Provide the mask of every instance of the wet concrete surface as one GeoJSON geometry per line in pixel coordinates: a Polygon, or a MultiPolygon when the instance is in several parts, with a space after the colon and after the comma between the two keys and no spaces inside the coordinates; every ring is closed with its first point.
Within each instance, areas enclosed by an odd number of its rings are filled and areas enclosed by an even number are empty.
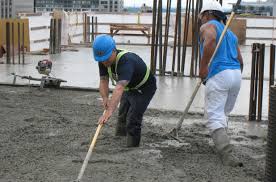
{"type": "MultiPolygon", "coordinates": [[[[124,137],[115,137],[114,133],[117,112],[115,113],[101,131],[95,147],[83,177],[84,182],[92,181],[137,182],[145,181],[176,182],[205,182],[209,181],[216,182],[257,182],[264,181],[265,153],[266,138],[264,134],[266,130],[266,123],[248,123],[245,117],[230,117],[228,132],[235,148],[234,155],[244,163],[244,167],[233,168],[222,165],[216,152],[201,114],[192,114],[188,115],[179,133],[179,138],[184,142],[182,143],[167,137],[167,133],[174,127],[180,116],[181,112],[148,109],[145,114],[142,131],[142,140],[140,148],[125,148],[126,141],[124,137]]],[[[88,91],[78,91],[55,89],[41,89],[37,88],[0,86],[0,114],[1,118],[0,139],[0,182],[35,182],[40,181],[47,182],[57,181],[64,182],[72,181],[76,179],[93,136],[97,127],[97,121],[103,110],[99,98],[99,93],[88,91]]]]}
{"type": "MultiPolygon", "coordinates": [[[[52,76],[67,80],[67,83],[63,83],[61,85],[90,88],[98,88],[99,79],[98,72],[98,67],[93,58],[91,48],[78,48],[79,52],[74,52],[66,51],[56,55],[46,55],[42,56],[32,55],[26,55],[26,65],[10,65],[4,64],[0,65],[0,82],[8,83],[12,83],[13,78],[10,74],[14,72],[17,74],[36,77],[40,78],[41,77],[35,69],[38,61],[42,59],[49,59],[53,61],[52,76]]],[[[188,98],[191,96],[197,81],[196,79],[191,79],[188,77],[173,77],[169,76],[161,77],[157,76],[158,89],[156,94],[150,105],[150,108],[169,110],[183,111],[188,101],[188,98]]],[[[241,48],[244,59],[244,68],[242,86],[234,109],[231,115],[243,115],[247,116],[249,111],[250,79],[249,81],[251,70],[251,47],[245,46],[241,48]]],[[[132,51],[138,54],[146,61],[147,65],[150,65],[150,47],[132,46],[123,45],[118,47],[132,51]]],[[[203,112],[204,98],[204,86],[202,86],[199,91],[190,110],[192,112],[203,112]]],[[[263,107],[262,113],[263,119],[267,119],[268,113],[268,81],[264,82],[263,107]]],[[[269,71],[268,54],[268,47],[266,52],[265,77],[267,81],[268,78],[269,71]]],[[[18,78],[16,83],[27,84],[29,81],[18,78]]],[[[190,65],[188,61],[185,67],[185,74],[189,74],[190,65]]],[[[168,53],[168,60],[172,59],[172,48],[169,48],[168,53]]],[[[190,49],[188,47],[186,59],[190,61],[190,49]]],[[[171,63],[168,61],[167,70],[171,70],[171,63]]],[[[39,84],[39,82],[32,82],[31,83],[39,84]]]]}

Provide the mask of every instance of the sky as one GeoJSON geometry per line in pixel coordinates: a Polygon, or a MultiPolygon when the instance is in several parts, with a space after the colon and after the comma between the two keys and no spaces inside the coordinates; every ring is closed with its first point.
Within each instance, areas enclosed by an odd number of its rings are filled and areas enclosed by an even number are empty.
{"type": "MultiPolygon", "coordinates": [[[[131,7],[141,7],[141,5],[145,3],[148,6],[152,6],[153,4],[153,0],[124,0],[124,6],[131,7]]],[[[235,3],[238,1],[236,0],[223,0],[223,8],[224,8],[228,9],[232,7],[232,6],[228,4],[231,3],[235,3]]],[[[172,7],[176,7],[176,1],[178,0],[172,0],[172,7]]],[[[244,2],[255,2],[258,0],[241,0],[244,2]]],[[[164,8],[166,5],[167,0],[162,0],[164,8]]],[[[184,7],[186,3],[186,0],[183,0],[182,3],[183,4],[182,7],[184,7]]]]}

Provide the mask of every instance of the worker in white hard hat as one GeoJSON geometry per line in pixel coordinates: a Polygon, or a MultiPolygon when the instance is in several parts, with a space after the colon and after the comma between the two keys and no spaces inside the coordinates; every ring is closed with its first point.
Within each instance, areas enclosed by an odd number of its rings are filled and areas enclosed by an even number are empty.
{"type": "Polygon", "coordinates": [[[236,36],[232,31],[228,30],[225,35],[220,46],[211,63],[208,68],[208,64],[214,52],[219,39],[222,33],[227,19],[219,2],[214,0],[204,1],[204,2],[199,18],[202,24],[200,28],[200,52],[201,56],[199,76],[204,82],[206,86],[205,93],[205,112],[207,115],[207,126],[210,131],[214,143],[223,164],[230,166],[242,166],[242,164],[233,154],[233,147],[230,143],[230,140],[227,133],[228,121],[227,117],[233,108],[240,89],[241,81],[241,74],[243,67],[243,61],[238,44],[238,40],[236,36]]]}

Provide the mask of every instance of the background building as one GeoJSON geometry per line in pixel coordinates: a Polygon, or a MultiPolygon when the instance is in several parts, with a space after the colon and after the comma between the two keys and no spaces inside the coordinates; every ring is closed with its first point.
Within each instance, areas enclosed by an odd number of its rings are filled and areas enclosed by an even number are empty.
{"type": "Polygon", "coordinates": [[[19,13],[23,13],[28,12],[26,13],[34,12],[34,0],[13,0],[14,3],[15,15],[19,13]]]}
{"type": "Polygon", "coordinates": [[[34,10],[34,0],[0,0],[0,18],[15,18],[17,14],[17,13],[26,12],[33,12],[34,10]]]}
{"type": "MultiPolygon", "coordinates": [[[[237,9],[237,13],[242,14],[246,13],[251,14],[265,16],[276,16],[276,1],[274,0],[268,0],[265,2],[259,2],[261,1],[255,2],[241,2],[237,9]]],[[[235,7],[235,4],[233,4],[233,7],[235,7]]]]}
{"type": "Polygon", "coordinates": [[[94,11],[115,12],[122,12],[123,10],[123,0],[36,0],[36,6],[35,8],[37,12],[46,11],[52,11],[56,9],[67,11],[94,11]]]}
{"type": "Polygon", "coordinates": [[[14,3],[13,5],[14,0],[0,0],[0,18],[10,18],[15,16],[14,7],[14,3]]]}

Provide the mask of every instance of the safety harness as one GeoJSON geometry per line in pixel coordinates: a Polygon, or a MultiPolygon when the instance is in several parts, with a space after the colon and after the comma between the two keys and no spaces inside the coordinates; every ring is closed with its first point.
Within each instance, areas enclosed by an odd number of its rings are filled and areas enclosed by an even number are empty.
{"type": "MultiPolygon", "coordinates": [[[[120,59],[123,55],[129,52],[129,51],[124,50],[120,50],[122,51],[118,53],[116,57],[115,70],[115,76],[112,72],[111,67],[108,67],[108,74],[112,82],[112,85],[115,86],[116,86],[116,83],[115,83],[118,79],[117,70],[117,66],[120,59]]],[[[124,89],[125,91],[134,90],[136,89],[137,90],[144,84],[145,84],[149,77],[150,73],[150,69],[147,67],[146,73],[143,79],[139,84],[132,88],[130,88],[126,86],[124,89]]]]}

